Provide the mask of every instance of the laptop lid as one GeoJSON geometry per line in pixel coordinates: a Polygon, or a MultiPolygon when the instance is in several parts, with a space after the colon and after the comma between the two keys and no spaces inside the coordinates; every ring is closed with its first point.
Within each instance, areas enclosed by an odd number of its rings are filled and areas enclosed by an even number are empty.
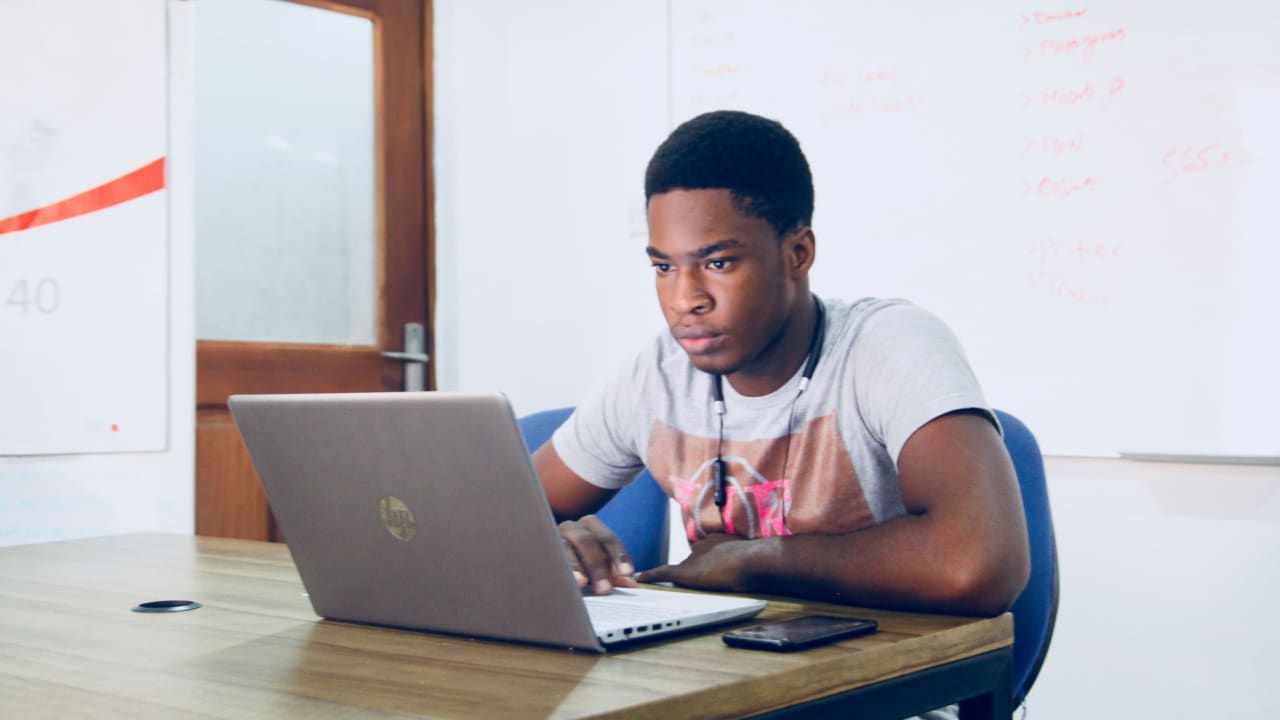
{"type": "MultiPolygon", "coordinates": [[[[228,402],[317,614],[328,618],[602,651],[602,641],[615,642],[757,614],[765,602],[709,595],[709,602],[722,604],[703,612],[701,618],[651,620],[593,630],[585,602],[568,566],[559,534],[508,400],[499,393],[422,392],[291,395],[240,395],[228,402]]],[[[643,593],[618,595],[621,602],[635,602],[643,593]]]]}

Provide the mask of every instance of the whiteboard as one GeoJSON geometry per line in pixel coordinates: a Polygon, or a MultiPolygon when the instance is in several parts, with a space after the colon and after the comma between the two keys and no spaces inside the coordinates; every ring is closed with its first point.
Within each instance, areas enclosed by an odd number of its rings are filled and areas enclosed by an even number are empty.
{"type": "Polygon", "coordinates": [[[1248,457],[1280,455],[1280,339],[1280,151],[1280,3],[1108,3],[1068,6],[1001,2],[982,3],[695,0],[671,4],[670,75],[673,124],[713,108],[743,109],[778,119],[797,135],[813,168],[817,197],[814,221],[818,252],[811,282],[821,295],[906,297],[937,313],[957,332],[992,404],[1027,421],[1047,453],[1110,456],[1119,453],[1248,457]]]}
{"type": "Polygon", "coordinates": [[[168,349],[168,198],[164,188],[166,144],[166,5],[160,0],[124,3],[7,0],[0,11],[0,105],[0,455],[155,451],[167,448],[168,349]]]}

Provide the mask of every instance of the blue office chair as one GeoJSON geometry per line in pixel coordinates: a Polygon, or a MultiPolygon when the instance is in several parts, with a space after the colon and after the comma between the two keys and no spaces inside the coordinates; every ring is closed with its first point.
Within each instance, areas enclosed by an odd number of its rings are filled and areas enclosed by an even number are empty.
{"type": "MultiPolygon", "coordinates": [[[[633,481],[616,494],[596,515],[620,537],[638,571],[652,568],[667,563],[668,514],[668,497],[646,469],[633,481]]],[[[538,412],[518,419],[528,449],[532,452],[549,440],[554,431],[570,416],[573,408],[567,407],[538,412]]]]}
{"type": "Polygon", "coordinates": [[[1018,477],[1029,537],[1031,571],[1028,583],[1012,607],[1015,625],[1013,651],[1013,707],[1022,704],[1042,665],[1053,633],[1058,606],[1059,586],[1058,563],[1055,538],[1041,451],[1031,431],[1019,420],[1005,411],[995,410],[1004,431],[1004,441],[1018,477]]]}

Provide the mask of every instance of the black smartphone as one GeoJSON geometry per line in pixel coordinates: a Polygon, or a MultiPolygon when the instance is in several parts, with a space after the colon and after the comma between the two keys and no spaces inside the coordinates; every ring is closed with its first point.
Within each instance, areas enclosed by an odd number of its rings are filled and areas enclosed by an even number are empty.
{"type": "Polygon", "coordinates": [[[788,651],[811,647],[841,639],[872,633],[878,628],[875,620],[823,615],[809,615],[782,620],[771,621],[727,632],[722,637],[726,644],[736,647],[777,651],[788,651]]]}

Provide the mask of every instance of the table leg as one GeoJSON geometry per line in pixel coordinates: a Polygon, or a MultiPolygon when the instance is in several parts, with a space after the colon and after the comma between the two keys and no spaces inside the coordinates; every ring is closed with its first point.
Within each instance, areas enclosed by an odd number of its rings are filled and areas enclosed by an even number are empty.
{"type": "Polygon", "coordinates": [[[1001,662],[992,663],[986,668],[991,674],[990,681],[987,685],[989,691],[960,701],[959,720],[1009,720],[1012,716],[1012,648],[1001,651],[1004,656],[1001,662]]]}

